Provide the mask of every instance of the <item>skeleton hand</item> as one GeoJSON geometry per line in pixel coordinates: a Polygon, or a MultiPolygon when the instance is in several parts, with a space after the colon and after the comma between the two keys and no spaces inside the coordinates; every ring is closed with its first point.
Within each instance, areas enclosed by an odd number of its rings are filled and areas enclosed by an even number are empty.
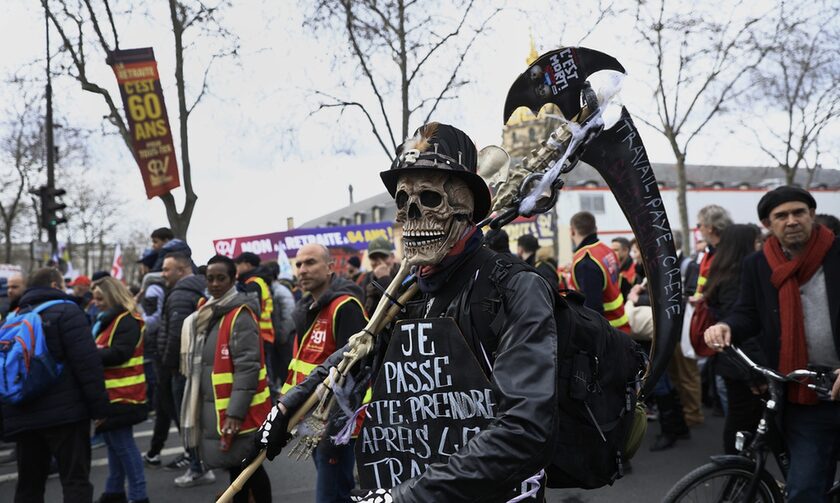
{"type": "Polygon", "coordinates": [[[382,489],[368,490],[360,489],[360,490],[351,490],[351,501],[359,503],[391,503],[394,501],[390,489],[382,489]]]}
{"type": "Polygon", "coordinates": [[[272,460],[278,455],[291,437],[288,431],[288,423],[289,417],[286,409],[283,404],[278,402],[271,410],[262,425],[257,432],[254,442],[257,451],[265,450],[267,459],[272,460]]]}

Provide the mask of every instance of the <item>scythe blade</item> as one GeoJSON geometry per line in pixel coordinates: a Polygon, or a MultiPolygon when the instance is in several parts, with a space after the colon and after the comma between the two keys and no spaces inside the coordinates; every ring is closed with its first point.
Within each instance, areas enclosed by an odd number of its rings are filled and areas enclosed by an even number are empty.
{"type": "Polygon", "coordinates": [[[650,364],[641,393],[644,397],[651,391],[664,371],[680,339],[683,319],[681,277],[671,229],[657,183],[641,138],[627,110],[623,108],[621,118],[613,127],[600,133],[590,144],[581,159],[599,172],[611,190],[630,224],[638,243],[646,273],[653,314],[655,333],[650,364]]]}
{"type": "Polygon", "coordinates": [[[626,73],[622,65],[613,57],[595,50],[579,47],[565,47],[543,54],[522,73],[510,87],[505,103],[503,120],[505,124],[517,107],[526,106],[536,115],[545,104],[552,103],[558,106],[565,117],[570,120],[581,110],[580,95],[585,82],[590,75],[600,70],[610,70],[626,73]]]}

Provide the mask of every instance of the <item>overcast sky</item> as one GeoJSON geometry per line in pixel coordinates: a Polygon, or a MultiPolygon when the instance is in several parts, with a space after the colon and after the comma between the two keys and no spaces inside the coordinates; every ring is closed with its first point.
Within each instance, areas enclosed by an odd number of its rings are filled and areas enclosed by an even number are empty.
{"type": "MultiPolygon", "coordinates": [[[[347,185],[354,185],[356,201],[384,191],[377,173],[388,167],[388,160],[358,114],[349,111],[342,117],[329,112],[307,117],[315,106],[312,89],[327,89],[353,99],[368,100],[367,88],[362,83],[335,89],[335,83],[352,77],[353,67],[335,65],[333,54],[344,51],[341,34],[313,34],[304,28],[298,2],[280,1],[237,0],[223,19],[225,26],[240,36],[241,58],[214,63],[210,81],[211,93],[195,110],[190,124],[193,183],[199,198],[188,236],[196,258],[203,261],[212,254],[212,239],[285,230],[287,216],[300,223],[348,204],[347,185]]],[[[540,52],[577,43],[588,24],[573,22],[565,32],[560,22],[563,15],[545,8],[562,2],[516,2],[517,9],[508,9],[495,18],[490,29],[473,48],[463,66],[465,76],[473,83],[461,91],[459,99],[444,103],[433,119],[458,125],[472,136],[479,147],[501,142],[501,117],[505,94],[516,76],[524,70],[531,32],[540,52]]],[[[127,202],[125,223],[118,234],[126,237],[136,227],[147,230],[167,224],[161,201],[146,199],[139,170],[118,136],[98,134],[90,142],[92,163],[86,170],[109,185],[127,202]]],[[[4,0],[4,13],[0,18],[0,75],[4,79],[27,64],[44,57],[44,16],[35,0],[4,0]]],[[[625,18],[604,23],[581,44],[614,55],[629,71],[621,99],[632,112],[652,109],[648,61],[625,18]]],[[[174,59],[166,2],[161,1],[148,8],[154,21],[139,15],[117,19],[121,48],[154,47],[174,135],[177,144],[177,103],[174,84],[174,59]]],[[[726,120],[711,125],[691,149],[688,162],[730,165],[770,164],[758,149],[749,145],[752,133],[731,134],[726,120]]],[[[60,79],[55,82],[55,114],[65,122],[101,131],[106,108],[100,97],[82,91],[74,80],[60,79]]],[[[651,129],[640,126],[652,162],[673,162],[674,158],[664,138],[651,129]]],[[[187,76],[194,82],[201,76],[212,48],[201,42],[188,50],[187,76]]],[[[98,54],[87,64],[91,79],[107,87],[119,99],[114,74],[98,54]]],[[[7,88],[0,95],[11,100],[7,88]]],[[[59,37],[53,32],[54,47],[59,37]]],[[[184,198],[179,188],[176,199],[184,198]]]]}

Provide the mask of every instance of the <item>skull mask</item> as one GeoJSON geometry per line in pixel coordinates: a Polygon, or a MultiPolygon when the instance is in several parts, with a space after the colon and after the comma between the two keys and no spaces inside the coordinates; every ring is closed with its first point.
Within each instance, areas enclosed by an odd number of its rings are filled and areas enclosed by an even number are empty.
{"type": "Polygon", "coordinates": [[[397,206],[396,221],[403,229],[403,254],[411,266],[435,265],[442,260],[469,227],[474,209],[474,197],[465,181],[445,173],[425,172],[421,171],[407,174],[400,177],[396,189],[395,201],[397,206]]]}

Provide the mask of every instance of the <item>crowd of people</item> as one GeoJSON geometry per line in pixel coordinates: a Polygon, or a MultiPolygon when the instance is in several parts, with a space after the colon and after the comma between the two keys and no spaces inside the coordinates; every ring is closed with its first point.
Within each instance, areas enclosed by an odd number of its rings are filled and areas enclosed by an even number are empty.
{"type": "MultiPolygon", "coordinates": [[[[215,470],[226,470],[232,482],[242,471],[242,462],[268,443],[264,420],[275,420],[277,399],[290,392],[364,327],[399,268],[393,243],[384,237],[368,243],[366,270],[357,256],[339,273],[329,249],[316,243],[302,247],[293,260],[296,277],[282,277],[279,266],[247,251],[234,259],[216,255],[203,265],[194,264],[190,247],[165,227],[151,233],[151,245],[139,261],[141,273],[132,288],[103,272],[66,281],[57,268],[41,268],[28,275],[16,274],[8,279],[6,317],[53,300],[64,301],[43,310],[44,336],[52,357],[64,364],[64,375],[36,400],[1,406],[3,439],[15,442],[18,473],[15,501],[42,501],[48,473],[58,471],[65,501],[93,501],[94,489],[90,481],[91,448],[101,441],[107,446],[109,475],[97,502],[149,502],[144,470],[161,468],[182,473],[172,479],[175,486],[183,488],[216,482],[215,470]],[[183,452],[171,459],[161,459],[172,424],[178,429],[183,452]],[[155,423],[149,445],[138,445],[132,427],[150,418],[155,423]]],[[[726,416],[720,451],[735,454],[735,432],[754,428],[760,418],[766,386],[720,350],[734,341],[756,361],[785,371],[812,364],[832,370],[840,368],[837,285],[840,280],[839,221],[830,215],[815,215],[816,201],[803,189],[784,187],[767,193],[757,208],[764,227],[736,223],[722,206],[707,205],[696,215],[701,239],[690,256],[678,255],[686,309],[686,343],[679,345],[647,404],[649,420],[658,420],[660,431],[649,448],[652,452],[672,448],[691,436],[691,428],[704,422],[704,412],[726,416]],[[699,312],[711,320],[698,335],[689,333],[699,312]]],[[[551,290],[576,289],[585,295],[586,305],[604,316],[611,325],[649,348],[654,336],[651,305],[637,243],[622,237],[602,242],[594,215],[581,211],[570,218],[573,262],[560,268],[551,248],[541,248],[533,235],[520,236],[516,253],[551,290]]],[[[788,488],[789,501],[819,501],[833,476],[840,435],[838,406],[807,395],[791,395],[785,421],[792,462],[788,488]]],[[[314,449],[317,502],[348,501],[354,485],[354,433],[345,431],[346,441],[338,445],[329,434],[314,449]]],[[[271,481],[261,466],[234,501],[271,502],[271,481]]],[[[469,233],[463,244],[512,255],[506,231],[495,229],[479,240],[469,233]]],[[[345,425],[336,418],[328,430],[337,435],[345,425]]],[[[677,251],[682,249],[682,235],[673,235],[677,251]]]]}

